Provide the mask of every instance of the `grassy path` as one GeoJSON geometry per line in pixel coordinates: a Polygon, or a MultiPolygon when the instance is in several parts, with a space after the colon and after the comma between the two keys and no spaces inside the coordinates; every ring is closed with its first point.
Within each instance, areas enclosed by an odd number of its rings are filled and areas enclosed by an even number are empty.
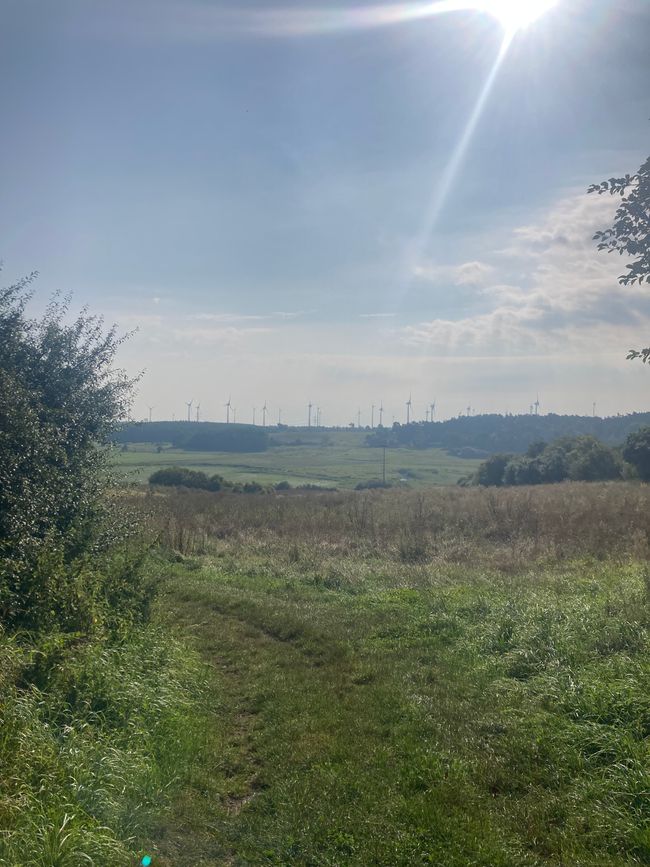
{"type": "Polygon", "coordinates": [[[445,865],[449,867],[516,865],[621,865],[650,863],[647,800],[649,785],[645,723],[648,671],[636,657],[647,634],[634,575],[617,575],[618,601],[613,602],[610,572],[591,577],[589,593],[571,576],[539,578],[537,586],[490,584],[476,577],[442,586],[396,587],[385,576],[373,583],[328,588],[307,575],[304,582],[262,566],[225,572],[207,558],[200,569],[175,568],[164,602],[170,620],[196,642],[209,667],[209,697],[201,765],[158,837],[160,865],[445,865]],[[612,640],[607,653],[592,646],[604,629],[612,640]]]}

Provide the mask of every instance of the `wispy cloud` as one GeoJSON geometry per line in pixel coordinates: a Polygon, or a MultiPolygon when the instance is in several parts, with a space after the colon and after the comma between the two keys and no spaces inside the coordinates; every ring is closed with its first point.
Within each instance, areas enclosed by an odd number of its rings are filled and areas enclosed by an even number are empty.
{"type": "MultiPolygon", "coordinates": [[[[477,262],[466,263],[455,268],[445,268],[442,273],[459,285],[476,285],[482,282],[481,295],[489,309],[455,319],[439,318],[403,328],[401,334],[408,343],[427,347],[431,350],[460,354],[490,353],[496,355],[554,353],[564,351],[597,353],[607,346],[625,349],[643,339],[650,331],[650,299],[641,287],[621,287],[616,279],[622,269],[621,260],[598,252],[592,240],[593,232],[610,223],[616,203],[607,199],[580,194],[567,197],[558,202],[535,222],[515,229],[509,245],[498,252],[493,265],[477,262]],[[520,273],[521,281],[484,282],[511,275],[514,269],[520,273]]],[[[442,278],[441,269],[436,269],[426,277],[431,280],[442,278]]]]}
{"type": "Polygon", "coordinates": [[[222,323],[233,323],[296,319],[306,314],[304,311],[278,311],[274,312],[261,314],[247,314],[224,312],[204,312],[189,314],[184,318],[188,321],[222,323]]]}
{"type": "Polygon", "coordinates": [[[483,286],[493,277],[495,270],[493,266],[487,263],[479,261],[471,261],[456,265],[438,265],[431,263],[421,263],[413,268],[412,275],[417,280],[433,284],[442,284],[458,286],[483,286]]]}
{"type": "MultiPolygon", "coordinates": [[[[315,36],[379,28],[426,19],[438,14],[480,8],[480,3],[467,0],[438,0],[434,3],[428,2],[361,5],[323,3],[286,6],[278,5],[260,9],[242,8],[238,3],[232,7],[187,0],[141,0],[138,4],[138,16],[130,20],[129,35],[138,38],[202,42],[223,38],[246,35],[266,38],[315,36]]],[[[122,23],[123,16],[110,17],[106,23],[111,24],[110,32],[122,23]]],[[[131,5],[121,0],[114,0],[110,9],[121,6],[130,11],[131,5]]],[[[102,33],[101,20],[96,20],[93,26],[98,36],[102,33]]]]}

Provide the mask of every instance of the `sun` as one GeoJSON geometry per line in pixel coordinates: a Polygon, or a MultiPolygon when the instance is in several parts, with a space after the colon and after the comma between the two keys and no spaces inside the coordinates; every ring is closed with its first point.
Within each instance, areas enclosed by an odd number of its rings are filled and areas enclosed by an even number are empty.
{"type": "Polygon", "coordinates": [[[519,30],[526,28],[556,5],[560,0],[481,0],[481,8],[498,19],[506,31],[513,33],[519,30]]]}

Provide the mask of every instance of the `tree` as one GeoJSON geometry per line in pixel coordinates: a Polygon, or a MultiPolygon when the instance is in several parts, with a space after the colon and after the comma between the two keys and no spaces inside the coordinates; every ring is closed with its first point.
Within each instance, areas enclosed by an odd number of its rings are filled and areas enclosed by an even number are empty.
{"type": "Polygon", "coordinates": [[[28,319],[25,308],[31,296],[30,287],[34,274],[13,286],[0,290],[0,621],[7,625],[34,629],[51,627],[55,621],[61,628],[82,629],[94,618],[94,609],[106,587],[98,578],[98,558],[101,547],[108,545],[110,533],[106,522],[107,452],[101,446],[124,414],[129,404],[132,382],[111,366],[121,340],[114,327],[105,334],[102,320],[83,312],[68,325],[68,301],[53,300],[40,320],[28,319]]]}
{"type": "Polygon", "coordinates": [[[505,469],[513,455],[501,454],[496,454],[491,456],[479,466],[476,478],[477,484],[484,486],[500,486],[504,484],[504,473],[505,469]]]}
{"type": "MultiPolygon", "coordinates": [[[[588,193],[617,195],[621,197],[621,202],[616,212],[612,226],[595,234],[594,239],[597,243],[598,249],[630,255],[634,260],[626,266],[627,272],[619,277],[619,282],[624,285],[640,284],[644,282],[650,283],[650,156],[635,174],[607,180],[589,187],[588,193]]],[[[644,363],[650,361],[650,347],[640,350],[629,350],[628,359],[641,358],[644,363]]]]}
{"type": "Polygon", "coordinates": [[[627,437],[623,451],[623,459],[635,467],[639,477],[644,481],[650,481],[650,427],[645,427],[632,433],[627,437]]]}
{"type": "Polygon", "coordinates": [[[621,468],[620,461],[611,449],[595,438],[590,436],[581,436],[574,439],[571,449],[567,451],[568,477],[573,480],[580,481],[601,481],[617,479],[621,478],[621,468]]]}

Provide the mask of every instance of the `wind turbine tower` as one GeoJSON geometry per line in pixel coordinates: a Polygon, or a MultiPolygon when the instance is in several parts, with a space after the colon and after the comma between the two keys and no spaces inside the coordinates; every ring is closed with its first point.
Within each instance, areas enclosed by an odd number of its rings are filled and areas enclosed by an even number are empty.
{"type": "Polygon", "coordinates": [[[186,402],[187,410],[187,421],[190,422],[191,420],[191,412],[192,406],[194,401],[192,400],[188,402],[186,402]]]}
{"type": "Polygon", "coordinates": [[[383,404],[383,400],[380,405],[379,412],[379,425],[383,427],[383,415],[384,411],[383,404]]]}
{"type": "Polygon", "coordinates": [[[232,396],[229,396],[229,398],[228,402],[224,405],[227,410],[227,416],[226,423],[229,424],[230,422],[231,397],[232,396]]]}
{"type": "Polygon", "coordinates": [[[537,393],[535,404],[534,402],[535,413],[536,417],[539,413],[539,409],[540,405],[539,399],[539,395],[537,393]]]}
{"type": "Polygon", "coordinates": [[[374,416],[375,406],[373,403],[371,406],[371,429],[374,429],[374,416]]]}
{"type": "Polygon", "coordinates": [[[434,419],[434,418],[436,403],[435,399],[431,404],[430,407],[430,419],[432,423],[434,419]]]}
{"type": "Polygon", "coordinates": [[[409,399],[406,403],[407,415],[406,420],[407,426],[410,422],[410,417],[412,406],[412,402],[411,395],[409,395],[409,399]]]}
{"type": "Polygon", "coordinates": [[[266,427],[266,418],[268,409],[266,400],[262,408],[263,423],[263,427],[266,427]]]}
{"type": "Polygon", "coordinates": [[[155,406],[148,406],[148,421],[151,422],[152,420],[152,412],[154,408],[155,410],[155,406]]]}
{"type": "Polygon", "coordinates": [[[312,416],[312,408],[313,404],[309,401],[308,408],[308,428],[311,428],[312,416]]]}
{"type": "Polygon", "coordinates": [[[196,422],[199,422],[200,420],[200,403],[198,403],[196,407],[196,412],[195,416],[196,422]]]}
{"type": "Polygon", "coordinates": [[[361,412],[360,408],[358,408],[357,417],[357,428],[360,428],[361,426],[361,412]]]}

